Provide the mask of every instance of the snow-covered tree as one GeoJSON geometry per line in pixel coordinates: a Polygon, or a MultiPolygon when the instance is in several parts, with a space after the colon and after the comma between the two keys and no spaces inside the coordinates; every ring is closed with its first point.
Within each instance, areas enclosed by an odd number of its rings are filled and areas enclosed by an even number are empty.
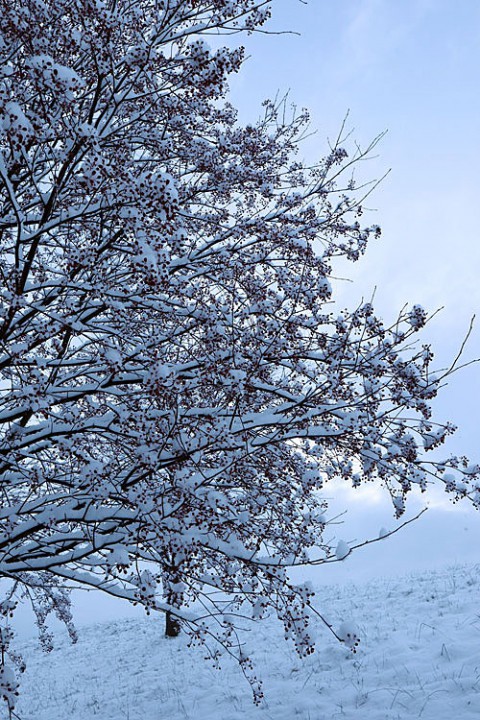
{"type": "Polygon", "coordinates": [[[238,639],[235,616],[258,617],[273,608],[301,655],[313,650],[307,621],[312,610],[311,591],[288,581],[289,566],[342,559],[350,548],[330,547],[323,540],[326,506],[319,491],[331,478],[342,478],[355,486],[377,478],[390,493],[397,516],[402,514],[409,489],[436,479],[449,491],[479,501],[479,468],[460,458],[428,463],[424,453],[440,444],[453,427],[432,422],[429,404],[441,381],[431,373],[430,347],[412,344],[427,315],[418,305],[407,310],[390,326],[384,325],[369,302],[341,314],[332,306],[330,277],[336,256],[358,260],[377,227],[361,227],[361,191],[356,191],[350,170],[371,148],[348,155],[341,135],[324,158],[307,166],[297,150],[308,123],[307,112],[287,115],[284,103],[265,102],[259,122],[242,127],[226,97],[228,75],[241,69],[242,47],[218,47],[218,34],[255,31],[268,20],[270,2],[247,0],[0,0],[0,375],[0,575],[3,587],[0,677],[1,692],[12,710],[18,683],[9,620],[20,598],[31,600],[46,649],[52,643],[44,622],[51,611],[66,621],[74,640],[68,597],[70,586],[92,587],[175,617],[194,641],[213,642],[236,655],[259,700],[261,690],[238,639]],[[215,50],[204,39],[215,34],[215,50]]]}

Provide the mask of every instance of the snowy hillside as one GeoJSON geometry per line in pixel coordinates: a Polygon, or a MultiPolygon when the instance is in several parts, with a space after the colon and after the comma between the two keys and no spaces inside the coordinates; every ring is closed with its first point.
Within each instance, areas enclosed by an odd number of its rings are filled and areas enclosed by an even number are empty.
{"type": "Polygon", "coordinates": [[[442,720],[478,718],[480,714],[480,565],[458,566],[426,575],[374,581],[362,586],[325,586],[317,591],[317,606],[337,629],[343,621],[355,621],[362,641],[356,655],[339,645],[324,627],[318,625],[316,653],[304,661],[297,658],[292,647],[284,643],[279,624],[268,620],[255,626],[247,639],[259,672],[264,678],[266,700],[261,708],[252,706],[250,690],[234,663],[225,659],[220,672],[204,661],[202,649],[187,650],[184,639],[165,640],[162,619],[126,620],[94,625],[81,630],[79,643],[72,647],[66,638],[58,637],[55,651],[45,656],[32,640],[24,644],[23,651],[29,665],[23,679],[23,697],[18,709],[24,720],[328,720],[337,718],[363,720],[393,720],[415,718],[442,720]]]}

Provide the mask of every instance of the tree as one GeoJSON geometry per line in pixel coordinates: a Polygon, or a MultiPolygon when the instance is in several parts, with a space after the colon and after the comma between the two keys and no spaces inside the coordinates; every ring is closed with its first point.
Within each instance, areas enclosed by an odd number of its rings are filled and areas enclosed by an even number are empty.
{"type": "Polygon", "coordinates": [[[452,494],[479,501],[480,468],[454,456],[443,462],[427,461],[424,453],[440,445],[453,426],[432,422],[429,404],[443,379],[432,375],[430,347],[411,343],[428,317],[418,305],[403,312],[390,327],[384,325],[369,302],[341,314],[332,307],[330,277],[336,256],[358,261],[378,227],[361,227],[362,189],[356,191],[351,170],[376,144],[347,156],[343,131],[324,158],[310,165],[299,160],[298,145],[309,124],[306,111],[287,113],[286,102],[265,102],[259,123],[242,127],[226,98],[228,74],[240,70],[242,47],[210,49],[203,36],[257,30],[269,19],[269,4],[259,0],[85,0],[1,0],[0,169],[1,180],[0,449],[1,456],[0,571],[4,593],[0,685],[11,713],[18,685],[8,620],[20,598],[31,599],[46,649],[51,643],[44,619],[55,611],[74,633],[69,606],[69,587],[92,587],[167,614],[197,641],[216,644],[237,657],[259,700],[262,691],[237,636],[236,616],[261,617],[268,608],[274,609],[301,655],[313,651],[307,623],[314,608],[310,589],[290,583],[286,568],[341,559],[350,549],[331,548],[323,540],[326,506],[319,492],[327,481],[338,476],[356,487],[378,477],[391,496],[397,517],[403,514],[407,492],[436,478],[452,494]]]}

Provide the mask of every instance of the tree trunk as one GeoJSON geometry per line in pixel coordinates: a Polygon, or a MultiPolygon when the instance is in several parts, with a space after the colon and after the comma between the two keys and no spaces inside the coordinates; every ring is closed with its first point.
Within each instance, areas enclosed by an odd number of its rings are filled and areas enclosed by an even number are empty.
{"type": "Polygon", "coordinates": [[[166,621],[165,626],[165,637],[177,637],[180,632],[180,624],[177,618],[172,615],[171,611],[166,611],[165,617],[166,621]]]}

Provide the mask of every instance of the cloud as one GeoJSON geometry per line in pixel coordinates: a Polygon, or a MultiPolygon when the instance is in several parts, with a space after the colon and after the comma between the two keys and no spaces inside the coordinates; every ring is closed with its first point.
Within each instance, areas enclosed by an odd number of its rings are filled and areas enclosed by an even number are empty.
{"type": "Polygon", "coordinates": [[[385,69],[385,60],[396,55],[407,39],[414,33],[415,29],[425,18],[432,7],[432,0],[405,0],[401,2],[393,3],[389,0],[351,0],[349,4],[349,11],[347,21],[341,39],[341,48],[342,66],[344,73],[357,75],[374,68],[385,69]]]}

